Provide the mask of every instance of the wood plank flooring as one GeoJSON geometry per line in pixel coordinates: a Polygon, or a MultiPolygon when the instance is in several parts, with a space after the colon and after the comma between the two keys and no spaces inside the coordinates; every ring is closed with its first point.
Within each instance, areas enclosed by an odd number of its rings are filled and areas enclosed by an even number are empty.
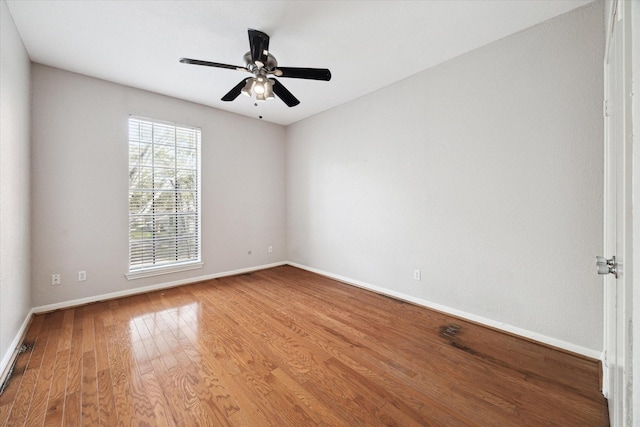
{"type": "Polygon", "coordinates": [[[43,314],[34,317],[24,342],[34,347],[19,356],[10,383],[0,398],[0,426],[109,425],[207,426],[524,426],[547,425],[572,426],[608,426],[606,403],[599,390],[599,362],[556,350],[446,315],[359,289],[287,265],[277,268],[43,314]]]}

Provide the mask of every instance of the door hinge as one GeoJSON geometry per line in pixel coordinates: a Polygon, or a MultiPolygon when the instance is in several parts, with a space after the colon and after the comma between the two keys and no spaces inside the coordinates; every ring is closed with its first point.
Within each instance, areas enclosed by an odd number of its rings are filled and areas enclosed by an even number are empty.
{"type": "Polygon", "coordinates": [[[601,275],[613,274],[617,279],[618,277],[619,271],[618,267],[618,263],[614,255],[610,260],[604,257],[598,256],[596,258],[596,263],[598,274],[601,275]]]}
{"type": "Polygon", "coordinates": [[[605,99],[603,102],[603,117],[609,117],[608,104],[608,100],[605,99]]]}

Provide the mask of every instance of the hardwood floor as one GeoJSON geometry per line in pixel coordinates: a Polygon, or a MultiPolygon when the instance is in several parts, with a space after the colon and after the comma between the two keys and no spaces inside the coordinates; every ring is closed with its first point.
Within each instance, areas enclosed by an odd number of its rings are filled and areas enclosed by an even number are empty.
{"type": "Polygon", "coordinates": [[[346,285],[290,266],[282,267],[78,307],[35,316],[24,341],[34,347],[19,356],[11,381],[0,399],[0,425],[15,426],[67,425],[254,426],[453,426],[458,425],[511,426],[521,425],[608,426],[606,403],[599,390],[599,362],[553,349],[419,307],[346,285]]]}

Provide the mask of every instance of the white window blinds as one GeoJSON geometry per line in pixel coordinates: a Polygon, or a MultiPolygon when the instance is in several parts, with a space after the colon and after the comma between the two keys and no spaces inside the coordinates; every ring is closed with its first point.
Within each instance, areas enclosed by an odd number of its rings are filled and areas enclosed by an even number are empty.
{"type": "Polygon", "coordinates": [[[170,269],[180,266],[187,266],[201,261],[200,228],[200,148],[201,133],[200,129],[159,122],[132,116],[129,120],[129,273],[170,269]]]}

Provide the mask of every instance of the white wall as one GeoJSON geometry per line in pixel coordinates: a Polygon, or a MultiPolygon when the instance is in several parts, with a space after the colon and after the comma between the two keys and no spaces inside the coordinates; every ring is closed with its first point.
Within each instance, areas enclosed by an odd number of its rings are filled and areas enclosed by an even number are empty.
{"type": "Polygon", "coordinates": [[[0,234],[0,374],[8,362],[15,346],[17,337],[30,309],[30,146],[30,62],[5,2],[1,0],[0,5],[0,234]]]}
{"type": "Polygon", "coordinates": [[[284,135],[283,127],[199,105],[35,64],[32,68],[33,102],[33,199],[33,302],[35,307],[154,285],[191,279],[285,260],[284,135]],[[199,127],[202,131],[202,211],[203,269],[129,281],[124,277],[128,267],[128,147],[127,122],[129,113],[199,127]],[[52,273],[62,274],[62,286],[50,286],[52,273]],[[77,282],[78,270],[87,270],[87,282],[77,282]],[[266,253],[269,245],[275,247],[272,254],[266,253]]]}
{"type": "Polygon", "coordinates": [[[392,293],[491,321],[505,329],[523,331],[536,338],[595,355],[602,350],[602,282],[595,273],[594,258],[602,249],[603,124],[602,114],[603,7],[600,1],[472,52],[362,98],[293,125],[287,128],[287,230],[290,261],[392,293]],[[422,281],[413,280],[413,269],[422,269],[422,281]]]}

